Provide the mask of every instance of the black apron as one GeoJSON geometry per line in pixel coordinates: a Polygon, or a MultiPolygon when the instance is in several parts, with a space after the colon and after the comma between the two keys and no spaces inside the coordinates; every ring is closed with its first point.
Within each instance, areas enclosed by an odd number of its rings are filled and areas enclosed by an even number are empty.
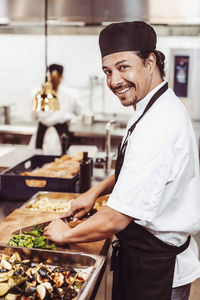
{"type": "MultiPolygon", "coordinates": [[[[112,300],[171,300],[172,288],[176,255],[184,251],[188,247],[190,240],[190,236],[187,240],[181,247],[177,247],[166,244],[157,238],[142,226],[132,221],[125,229],[115,235],[119,238],[113,242],[113,252],[111,262],[111,270],[113,270],[113,281],[112,300]]],[[[118,154],[115,171],[115,180],[117,181],[124,159],[124,155],[127,147],[128,137],[133,131],[139,121],[153,104],[168,88],[168,84],[166,83],[153,95],[140,118],[131,126],[129,130],[122,146],[120,145],[118,150],[118,154]]]]}
{"type": "MultiPolygon", "coordinates": [[[[69,145],[69,138],[70,136],[68,128],[68,123],[66,122],[64,123],[58,123],[52,126],[56,127],[55,128],[57,132],[60,139],[62,150],[62,154],[64,154],[68,147],[69,145]],[[65,142],[64,140],[63,136],[64,138],[65,136],[65,142]],[[67,138],[67,143],[66,141],[67,138]],[[65,147],[66,149],[64,149],[65,147]]],[[[40,122],[39,121],[36,137],[36,148],[38,149],[42,149],[44,138],[44,136],[48,127],[43,124],[40,122]]]]}

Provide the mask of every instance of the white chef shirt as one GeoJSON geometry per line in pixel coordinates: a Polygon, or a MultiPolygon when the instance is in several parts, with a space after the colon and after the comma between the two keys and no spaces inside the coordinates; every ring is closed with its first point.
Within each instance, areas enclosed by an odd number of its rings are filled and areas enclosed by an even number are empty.
{"type": "MultiPolygon", "coordinates": [[[[41,111],[43,112],[32,112],[32,117],[48,127],[50,127],[46,131],[44,138],[43,147],[44,154],[55,155],[61,155],[61,148],[60,139],[55,128],[52,126],[58,123],[63,123],[71,120],[75,116],[80,116],[82,112],[82,107],[79,101],[78,96],[79,98],[77,91],[74,89],[66,87],[60,85],[57,92],[57,95],[59,103],[59,110],[55,111],[47,112],[41,111]]],[[[35,148],[36,134],[34,134],[30,142],[30,147],[35,148]]],[[[41,89],[34,90],[34,96],[39,90],[41,89]]]]}
{"type": "MultiPolygon", "coordinates": [[[[139,220],[137,222],[163,241],[171,245],[180,246],[186,241],[188,235],[197,233],[200,229],[200,199],[199,162],[196,141],[192,126],[191,121],[185,108],[181,101],[176,96],[173,91],[169,88],[154,104],[139,122],[133,132],[129,137],[122,168],[115,186],[112,193],[109,198],[107,205],[112,208],[124,214],[139,220]]],[[[200,264],[197,257],[198,253],[196,243],[192,237],[189,247],[176,258],[173,287],[180,286],[191,282],[200,276],[200,264]]],[[[137,103],[136,110],[127,125],[127,131],[143,112],[152,95],[166,82],[162,82],[144,98],[137,103]]]]}

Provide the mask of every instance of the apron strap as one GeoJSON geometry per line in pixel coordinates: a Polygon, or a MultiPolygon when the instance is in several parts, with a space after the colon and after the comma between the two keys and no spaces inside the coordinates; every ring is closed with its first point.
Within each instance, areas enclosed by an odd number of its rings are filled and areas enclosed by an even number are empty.
{"type": "Polygon", "coordinates": [[[42,149],[43,144],[44,136],[48,127],[46,126],[40,122],[39,121],[36,137],[36,149],[42,149]]]}
{"type": "Polygon", "coordinates": [[[115,182],[117,181],[119,174],[121,170],[122,164],[123,166],[124,157],[128,141],[128,137],[131,135],[137,124],[156,101],[168,88],[168,83],[165,83],[152,97],[148,103],[143,113],[142,114],[136,121],[128,130],[127,134],[124,140],[123,144],[121,143],[118,148],[118,153],[115,170],[115,182]]]}
{"type": "MultiPolygon", "coordinates": [[[[64,149],[66,150],[62,149],[62,154],[64,154],[67,149],[69,145],[69,136],[68,123],[66,122],[64,123],[58,123],[54,125],[55,128],[60,139],[62,148],[66,148],[64,149]],[[65,138],[65,144],[64,146],[62,141],[64,140],[62,137],[64,136],[64,135],[62,134],[65,134],[66,138],[65,138]]],[[[39,121],[36,137],[36,149],[42,149],[43,146],[44,138],[46,131],[48,128],[48,127],[40,122],[39,121]]]]}

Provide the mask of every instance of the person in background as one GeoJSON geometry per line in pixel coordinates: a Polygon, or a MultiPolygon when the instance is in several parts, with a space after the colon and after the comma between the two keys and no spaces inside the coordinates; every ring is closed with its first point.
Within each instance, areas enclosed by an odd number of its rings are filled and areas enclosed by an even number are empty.
{"type": "Polygon", "coordinates": [[[107,84],[111,90],[119,99],[122,105],[134,107],[133,115],[128,123],[126,133],[119,147],[115,170],[115,174],[89,190],[73,201],[67,216],[72,215],[79,218],[92,209],[97,197],[107,193],[111,193],[106,206],[84,222],[72,229],[60,219],[53,220],[45,229],[45,234],[54,242],[61,245],[84,242],[91,242],[107,238],[115,234],[118,239],[113,242],[113,253],[111,263],[113,274],[113,292],[112,296],[114,300],[188,300],[191,282],[200,277],[200,267],[197,244],[191,236],[200,230],[200,204],[199,163],[197,145],[191,121],[183,104],[164,80],[164,54],[156,50],[157,37],[153,27],[143,21],[109,24],[100,34],[99,43],[102,56],[102,68],[106,76],[107,84]]]}
{"type": "Polygon", "coordinates": [[[56,92],[58,98],[59,104],[59,110],[50,112],[32,112],[32,118],[38,121],[38,128],[36,134],[32,138],[30,142],[30,146],[39,149],[43,149],[44,154],[55,155],[60,155],[62,151],[61,140],[64,133],[67,138],[67,143],[69,146],[69,137],[68,122],[76,116],[81,116],[81,112],[82,108],[78,99],[78,92],[74,89],[63,86],[61,83],[63,79],[63,66],[58,64],[51,64],[48,69],[49,69],[49,81],[52,85],[52,89],[56,92]]]}

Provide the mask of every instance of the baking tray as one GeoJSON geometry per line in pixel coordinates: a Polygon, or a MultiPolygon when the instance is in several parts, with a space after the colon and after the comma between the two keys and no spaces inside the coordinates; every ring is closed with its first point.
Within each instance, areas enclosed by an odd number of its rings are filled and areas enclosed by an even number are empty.
{"type": "Polygon", "coordinates": [[[0,192],[1,198],[6,199],[17,201],[24,201],[31,198],[35,194],[39,191],[51,191],[68,192],[72,193],[76,191],[78,187],[77,185],[79,177],[78,173],[73,178],[59,178],[39,176],[27,176],[19,175],[23,172],[27,171],[31,171],[38,167],[42,167],[44,164],[52,162],[57,158],[61,156],[43,155],[35,155],[25,160],[13,167],[8,169],[0,174],[0,192]],[[34,182],[44,181],[45,187],[37,187],[29,186],[27,180],[34,180],[34,182]]]}
{"type": "MultiPolygon", "coordinates": [[[[89,299],[92,293],[94,288],[105,262],[105,257],[103,256],[88,254],[77,252],[73,252],[51,251],[40,249],[41,250],[16,247],[6,246],[0,245],[0,251],[8,255],[12,255],[16,250],[20,255],[22,259],[30,259],[32,263],[43,263],[50,266],[73,266],[77,270],[82,270],[88,273],[89,277],[82,287],[78,294],[76,298],[78,300],[85,300],[89,299]]],[[[4,299],[4,297],[0,297],[0,299],[4,299]]]]}

